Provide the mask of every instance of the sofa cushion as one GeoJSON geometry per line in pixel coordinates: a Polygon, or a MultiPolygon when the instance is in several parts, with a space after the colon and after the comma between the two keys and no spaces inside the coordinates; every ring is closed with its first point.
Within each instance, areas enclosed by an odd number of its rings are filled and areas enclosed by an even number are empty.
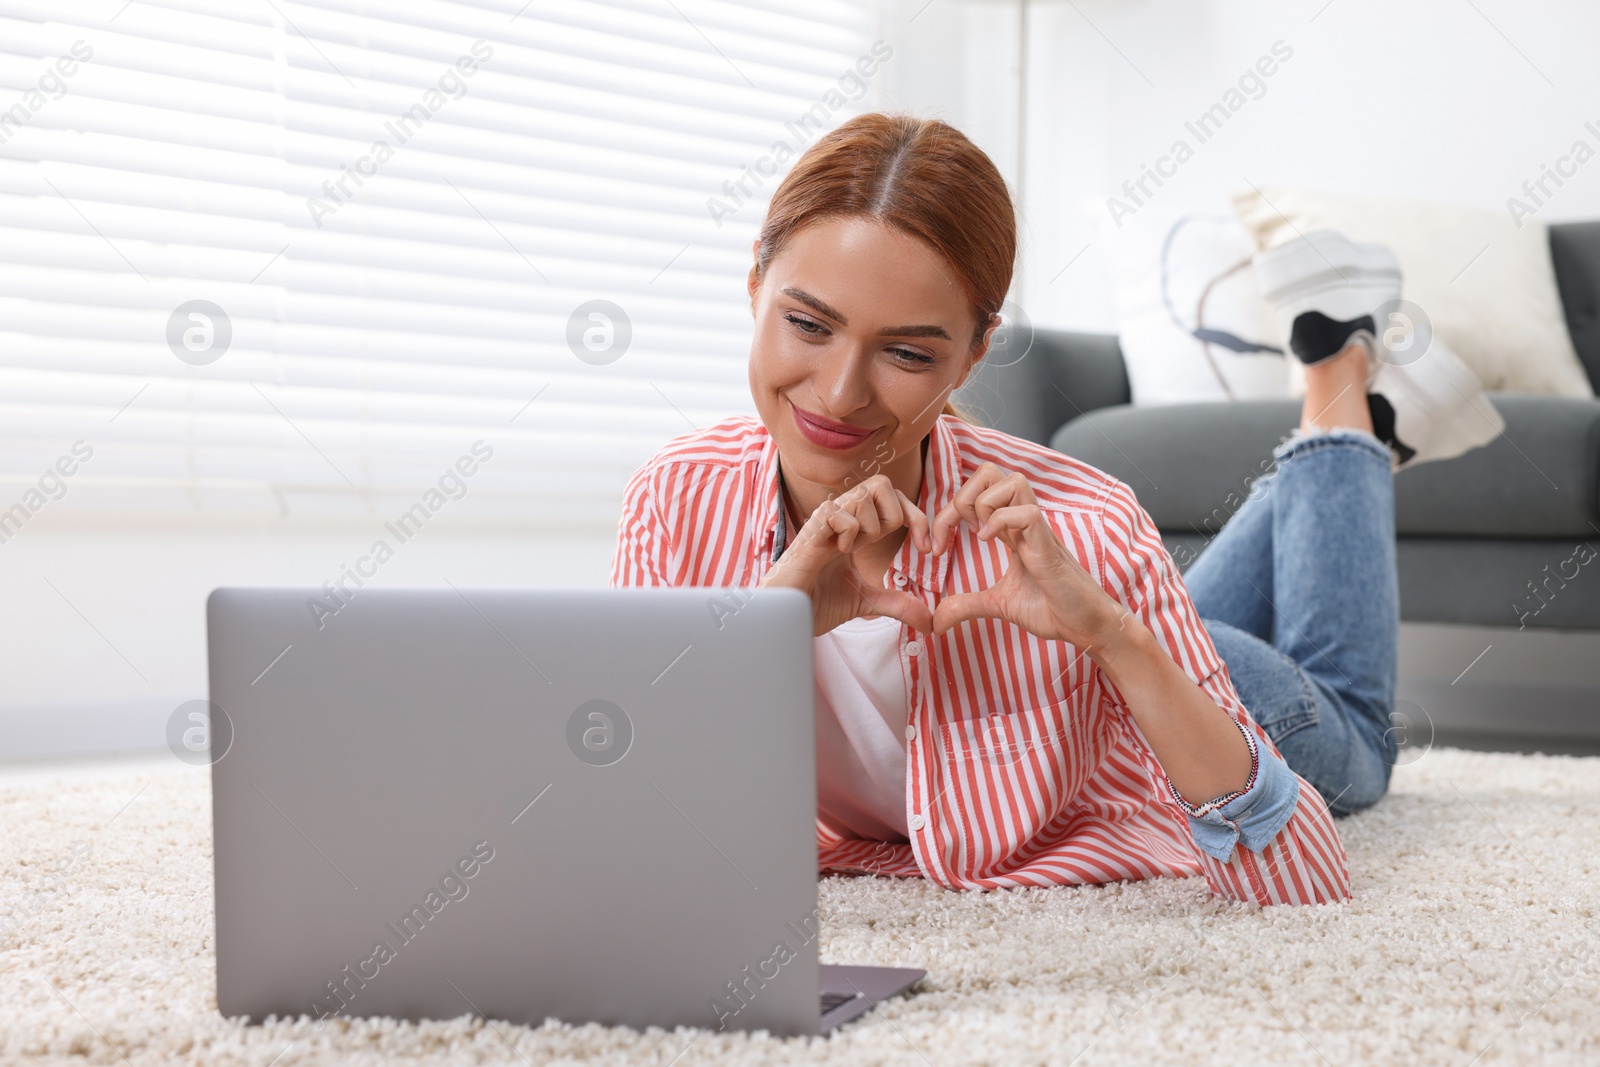
{"type": "MultiPolygon", "coordinates": [[[[1493,393],[1489,398],[1506,420],[1506,432],[1488,445],[1450,460],[1421,464],[1396,474],[1396,523],[1399,536],[1520,537],[1592,537],[1600,535],[1600,400],[1493,393]]],[[[1239,401],[1136,407],[1126,404],[1092,411],[1063,425],[1050,440],[1052,448],[1085,461],[1130,484],[1161,531],[1214,535],[1242,503],[1251,485],[1272,468],[1271,450],[1299,424],[1300,401],[1239,401]]]]}

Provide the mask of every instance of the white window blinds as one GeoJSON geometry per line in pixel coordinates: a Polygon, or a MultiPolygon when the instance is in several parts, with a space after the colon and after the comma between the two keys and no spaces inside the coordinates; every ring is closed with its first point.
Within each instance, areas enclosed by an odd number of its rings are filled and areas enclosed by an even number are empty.
{"type": "Polygon", "coordinates": [[[614,519],[625,477],[668,437],[751,407],[745,371],[751,323],[743,282],[765,202],[794,155],[849,116],[872,107],[874,77],[891,50],[874,42],[868,0],[727,3],[690,0],[443,1],[0,0],[0,537],[43,506],[388,517],[442,485],[449,509],[464,516],[591,521],[614,519]]]}

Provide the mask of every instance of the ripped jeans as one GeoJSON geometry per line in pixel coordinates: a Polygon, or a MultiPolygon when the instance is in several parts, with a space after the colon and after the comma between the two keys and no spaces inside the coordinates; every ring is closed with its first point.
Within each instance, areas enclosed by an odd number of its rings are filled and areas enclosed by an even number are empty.
{"type": "Polygon", "coordinates": [[[1306,436],[1296,435],[1273,449],[1276,466],[1253,485],[1245,501],[1183,576],[1194,605],[1228,670],[1242,701],[1275,744],[1289,766],[1321,793],[1336,816],[1372,806],[1385,793],[1398,749],[1390,719],[1396,684],[1399,622],[1392,477],[1388,448],[1365,431],[1342,428],[1306,436]]]}

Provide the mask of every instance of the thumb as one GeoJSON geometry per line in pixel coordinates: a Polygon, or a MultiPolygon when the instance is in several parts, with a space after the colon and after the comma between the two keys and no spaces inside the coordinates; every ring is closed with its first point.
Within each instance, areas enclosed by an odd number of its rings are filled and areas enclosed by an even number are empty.
{"type": "Polygon", "coordinates": [[[939,602],[933,616],[933,633],[941,634],[967,620],[981,618],[1001,618],[997,607],[993,602],[988,590],[957,594],[945,598],[939,602]]]}
{"type": "Polygon", "coordinates": [[[933,633],[934,614],[921,599],[907,592],[896,590],[881,590],[874,592],[867,605],[879,613],[896,619],[923,633],[933,633]]]}
{"type": "Polygon", "coordinates": [[[825,521],[819,525],[815,520],[806,523],[786,546],[779,558],[771,567],[771,571],[780,572],[783,583],[810,589],[826,566],[840,557],[836,542],[837,533],[825,521]]]}

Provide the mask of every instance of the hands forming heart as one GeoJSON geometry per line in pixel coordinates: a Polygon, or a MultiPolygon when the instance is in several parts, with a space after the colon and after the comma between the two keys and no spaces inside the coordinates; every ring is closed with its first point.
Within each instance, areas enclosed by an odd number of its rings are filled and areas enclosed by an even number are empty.
{"type": "Polygon", "coordinates": [[[931,520],[880,473],[819,506],[761,585],[797,587],[811,595],[817,636],[848,620],[870,614],[894,617],[920,631],[939,634],[971,618],[996,618],[1012,623],[1040,638],[1065,641],[1081,648],[1095,647],[1120,628],[1126,610],[1090,577],[1047,523],[1026,477],[987,461],[959,488],[950,503],[931,520]],[[962,522],[975,529],[981,542],[999,537],[1009,550],[1008,567],[998,582],[986,589],[947,596],[931,612],[920,598],[869,579],[859,564],[858,551],[905,527],[923,552],[944,553],[953,543],[955,530],[962,522]]]}
{"type": "Polygon", "coordinates": [[[813,604],[814,634],[818,637],[850,619],[872,614],[894,617],[919,630],[930,631],[934,617],[922,600],[902,590],[883,588],[862,568],[862,550],[905,526],[924,552],[931,546],[928,517],[881,473],[820,504],[761,583],[761,587],[793,587],[808,593],[813,604]]]}

